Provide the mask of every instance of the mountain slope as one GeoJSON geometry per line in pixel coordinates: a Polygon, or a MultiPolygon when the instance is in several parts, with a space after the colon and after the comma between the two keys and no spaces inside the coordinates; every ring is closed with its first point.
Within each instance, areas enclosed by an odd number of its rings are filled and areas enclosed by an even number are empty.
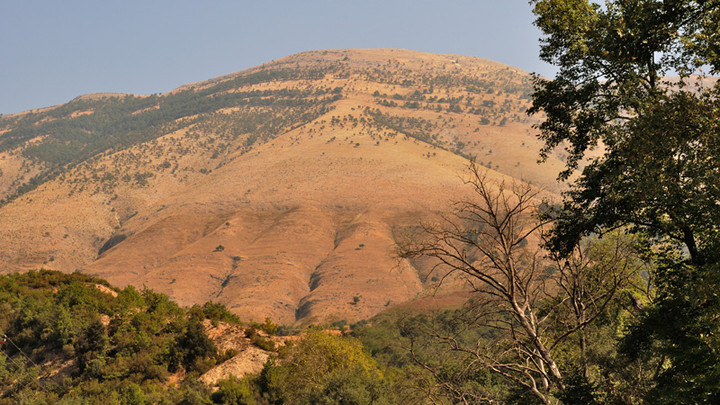
{"type": "Polygon", "coordinates": [[[162,96],[83,96],[65,105],[40,112],[19,114],[0,118],[0,195],[6,202],[0,209],[0,265],[6,272],[42,267],[96,274],[118,285],[147,285],[185,304],[218,300],[245,319],[270,317],[282,323],[363,319],[394,303],[407,301],[434,284],[425,277],[429,269],[396,259],[394,252],[397,233],[446,209],[449,203],[468,195],[461,178],[469,156],[488,168],[488,177],[497,181],[518,178],[551,188],[561,162],[554,157],[542,167],[535,164],[539,145],[524,114],[530,92],[529,75],[514,68],[477,58],[386,49],[317,51],[298,54],[242,72],[186,86],[162,96]]]}

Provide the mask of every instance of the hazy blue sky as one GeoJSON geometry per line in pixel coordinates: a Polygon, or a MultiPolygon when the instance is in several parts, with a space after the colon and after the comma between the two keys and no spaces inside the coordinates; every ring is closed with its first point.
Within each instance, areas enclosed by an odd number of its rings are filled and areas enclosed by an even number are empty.
{"type": "Polygon", "coordinates": [[[302,51],[333,48],[396,48],[484,57],[547,75],[553,70],[538,60],[538,31],[532,24],[531,7],[526,0],[261,0],[251,1],[125,0],[121,1],[37,0],[0,0],[0,113],[10,113],[66,102],[81,94],[96,92],[122,92],[142,94],[165,92],[186,83],[203,80],[240,70],[302,51]]]}

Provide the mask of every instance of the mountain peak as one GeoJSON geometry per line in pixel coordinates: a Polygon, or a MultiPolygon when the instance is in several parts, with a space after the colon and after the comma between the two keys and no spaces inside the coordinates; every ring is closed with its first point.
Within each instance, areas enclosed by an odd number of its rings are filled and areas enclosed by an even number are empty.
{"type": "Polygon", "coordinates": [[[525,114],[531,90],[530,76],[518,69],[484,59],[392,49],[346,49],[303,52],[239,72],[184,86],[166,94],[145,96],[102,94],[81,96],[64,105],[18,117],[0,117],[0,253],[0,267],[9,272],[43,267],[96,274],[118,285],[145,285],[168,294],[183,305],[218,300],[245,319],[270,317],[282,323],[364,319],[390,305],[411,299],[436,283],[422,264],[403,261],[394,256],[396,238],[469,194],[461,181],[469,157],[486,167],[493,182],[514,178],[550,185],[562,163],[553,159],[542,167],[535,164],[540,145],[531,127],[534,121],[525,114]]]}

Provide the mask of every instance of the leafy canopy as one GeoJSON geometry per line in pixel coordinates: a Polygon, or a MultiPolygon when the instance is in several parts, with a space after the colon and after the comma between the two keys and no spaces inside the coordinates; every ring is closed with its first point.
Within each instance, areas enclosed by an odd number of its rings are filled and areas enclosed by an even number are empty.
{"type": "Polygon", "coordinates": [[[720,160],[718,87],[714,79],[690,74],[716,73],[720,72],[720,1],[657,0],[609,1],[602,5],[584,0],[535,0],[536,25],[546,34],[541,41],[541,58],[560,69],[552,81],[535,76],[535,92],[530,113],[545,113],[544,121],[539,126],[544,143],[543,157],[562,145],[568,153],[567,168],[560,177],[567,180],[591,148],[601,147],[605,154],[586,165],[575,186],[566,196],[564,213],[552,247],[566,253],[586,234],[607,227],[628,224],[684,244],[694,259],[700,262],[705,251],[713,247],[720,215],[717,164],[720,160]],[[662,79],[668,74],[680,74],[674,82],[662,79]]]}
{"type": "Polygon", "coordinates": [[[536,77],[532,113],[545,113],[544,122],[538,126],[545,144],[543,157],[562,145],[568,152],[567,169],[559,177],[567,180],[592,148],[600,148],[602,155],[589,161],[566,196],[562,209],[555,213],[557,224],[549,248],[566,255],[585,235],[624,225],[648,235],[648,253],[655,257],[657,297],[623,339],[619,350],[630,359],[646,361],[654,372],[644,397],[649,403],[718,403],[720,399],[720,354],[716,337],[720,335],[720,299],[717,293],[720,282],[717,265],[720,254],[720,89],[714,74],[720,73],[720,0],[608,0],[602,5],[584,0],[536,0],[535,4],[536,24],[543,32],[541,58],[560,68],[553,81],[536,77]],[[677,74],[677,78],[668,81],[664,76],[677,74]]]}

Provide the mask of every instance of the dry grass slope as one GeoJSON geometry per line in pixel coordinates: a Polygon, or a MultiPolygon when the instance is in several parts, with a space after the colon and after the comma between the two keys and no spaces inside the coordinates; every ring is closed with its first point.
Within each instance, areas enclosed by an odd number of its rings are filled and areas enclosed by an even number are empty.
{"type": "MultiPolygon", "coordinates": [[[[468,195],[461,178],[469,156],[488,168],[490,179],[522,179],[557,191],[554,181],[562,155],[539,167],[536,163],[539,145],[530,126],[535,122],[524,114],[530,94],[529,74],[518,69],[478,58],[388,49],[372,50],[333,50],[306,52],[226,76],[182,87],[164,96],[142,98],[147,105],[131,114],[138,116],[164,110],[163,97],[196,95],[213,108],[187,114],[152,128],[154,136],[126,145],[109,147],[89,157],[60,167],[28,155],[36,143],[49,142],[53,135],[27,141],[0,153],[0,199],[14,194],[35,175],[55,170],[39,186],[0,206],[0,267],[5,273],[43,267],[96,274],[117,285],[144,285],[167,294],[183,305],[213,300],[221,302],[245,319],[262,320],[267,316],[283,324],[364,319],[394,304],[408,301],[432,285],[422,265],[397,259],[394,253],[397,233],[445,210],[449,203],[468,195]]],[[[105,107],[88,103],[121,103],[122,95],[80,97],[76,110],[71,102],[52,120],[81,120],[99,113],[105,107]]],[[[25,120],[39,115],[28,114],[0,119],[0,141],[25,120]]]]}

